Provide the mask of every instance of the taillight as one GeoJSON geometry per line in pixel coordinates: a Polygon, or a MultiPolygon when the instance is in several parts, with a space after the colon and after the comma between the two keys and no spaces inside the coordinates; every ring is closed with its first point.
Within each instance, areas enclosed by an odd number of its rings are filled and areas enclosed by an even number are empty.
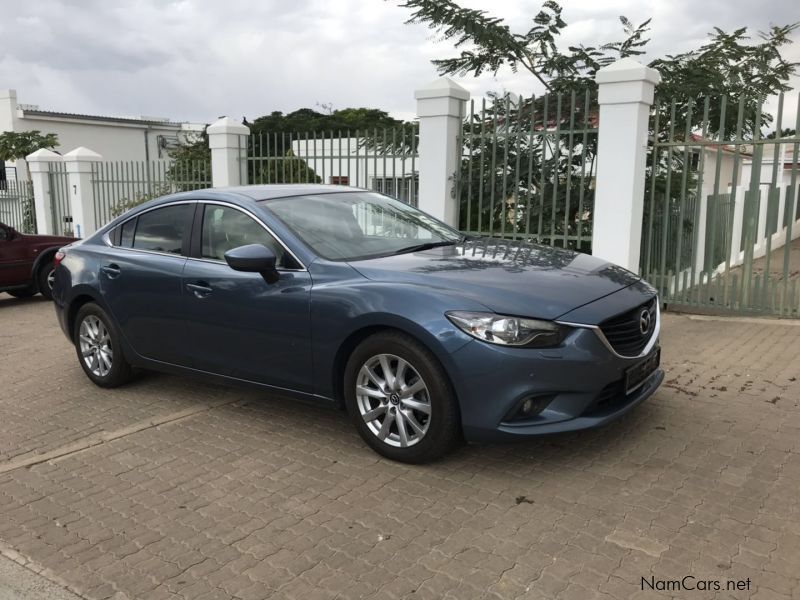
{"type": "Polygon", "coordinates": [[[53,266],[54,268],[58,266],[65,257],[66,253],[60,250],[59,249],[54,256],[53,262],[53,266]]]}

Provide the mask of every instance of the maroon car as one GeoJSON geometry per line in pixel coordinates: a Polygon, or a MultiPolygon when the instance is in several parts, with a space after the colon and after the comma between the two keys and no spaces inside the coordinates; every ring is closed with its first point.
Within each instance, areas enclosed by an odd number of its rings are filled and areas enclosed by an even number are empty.
{"type": "Polygon", "coordinates": [[[48,299],[52,299],[53,270],[54,271],[53,259],[59,248],[75,241],[75,238],[59,236],[23,234],[11,227],[0,222],[0,292],[4,291],[18,298],[28,297],[40,293],[48,299]]]}

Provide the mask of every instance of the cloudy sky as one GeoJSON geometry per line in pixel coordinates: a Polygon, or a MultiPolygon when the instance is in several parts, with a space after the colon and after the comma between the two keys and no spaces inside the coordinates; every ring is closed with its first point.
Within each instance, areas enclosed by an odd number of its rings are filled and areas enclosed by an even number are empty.
{"type": "MultiPolygon", "coordinates": [[[[0,88],[17,88],[19,101],[49,110],[110,115],[141,115],[209,122],[222,115],[255,117],[278,109],[285,112],[324,103],[334,107],[365,106],[381,108],[401,118],[414,117],[413,90],[438,76],[429,60],[454,54],[451,44],[439,41],[425,26],[403,24],[410,14],[396,3],[382,0],[125,0],[38,0],[34,2],[0,0],[0,88]]],[[[564,17],[569,24],[564,42],[591,45],[620,38],[619,14],[624,14],[636,23],[653,17],[650,58],[698,47],[714,25],[727,29],[745,25],[754,33],[770,25],[800,21],[800,5],[794,0],[564,0],[564,17]]],[[[540,2],[520,0],[464,0],[465,5],[484,8],[507,19],[514,30],[527,30],[540,2]]],[[[527,94],[538,90],[529,76],[504,73],[459,81],[478,98],[488,90],[507,90],[527,94]]],[[[800,62],[800,35],[787,54],[800,62]]],[[[786,102],[787,117],[796,110],[796,94],[786,102]]],[[[793,86],[800,90],[800,78],[794,78],[793,86]]]]}

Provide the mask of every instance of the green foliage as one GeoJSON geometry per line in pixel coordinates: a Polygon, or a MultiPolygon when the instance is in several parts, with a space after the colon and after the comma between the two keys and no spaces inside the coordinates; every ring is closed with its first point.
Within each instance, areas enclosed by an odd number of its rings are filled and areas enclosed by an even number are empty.
{"type": "Polygon", "coordinates": [[[396,126],[402,123],[391,117],[385,111],[367,108],[349,108],[334,110],[328,113],[321,113],[309,108],[303,108],[284,115],[281,111],[275,111],[267,115],[259,117],[250,125],[251,134],[276,134],[280,138],[281,134],[295,134],[299,133],[353,131],[396,126]]]}
{"type": "Polygon", "coordinates": [[[51,133],[43,134],[38,130],[31,130],[20,132],[4,132],[0,133],[0,160],[9,161],[23,159],[28,155],[40,149],[54,149],[58,144],[58,138],[56,134],[51,133]]]}
{"type": "MultiPolygon", "coordinates": [[[[789,80],[800,64],[786,59],[781,54],[782,48],[791,43],[791,35],[798,27],[798,23],[781,26],[774,26],[766,33],[759,33],[757,43],[751,43],[745,26],[729,33],[715,27],[708,42],[695,50],[654,60],[649,65],[659,71],[663,78],[656,91],[661,98],[675,100],[677,105],[677,123],[684,123],[688,116],[692,127],[701,127],[703,116],[702,106],[707,97],[710,107],[708,128],[713,134],[723,129],[730,137],[736,133],[738,104],[743,103],[744,115],[741,131],[745,140],[772,122],[772,116],[759,110],[760,105],[766,97],[790,89],[789,80]],[[727,99],[727,111],[723,120],[721,111],[723,97],[727,99]],[[694,113],[688,114],[691,104],[695,107],[694,113]]],[[[662,113],[662,119],[669,116],[662,113]]]]}
{"type": "Polygon", "coordinates": [[[193,139],[188,140],[188,143],[177,148],[170,150],[169,155],[176,162],[199,162],[206,161],[210,163],[211,154],[208,142],[208,136],[204,128],[202,133],[197,134],[193,139]]]}
{"type": "Polygon", "coordinates": [[[571,46],[564,50],[558,47],[558,39],[567,25],[562,16],[562,7],[553,0],[546,0],[534,18],[531,28],[523,33],[512,32],[502,19],[488,16],[486,11],[464,8],[451,0],[407,0],[401,6],[411,9],[412,16],[407,23],[424,23],[442,35],[444,40],[453,40],[456,48],[462,48],[460,56],[432,61],[442,75],[479,75],[485,72],[497,73],[505,65],[516,73],[521,68],[531,74],[549,91],[582,91],[595,88],[594,77],[596,70],[618,58],[643,54],[643,48],[649,40],[644,37],[648,29],[649,20],[635,27],[626,17],[620,17],[626,36],[622,41],[612,41],[596,46],[571,46]]]}
{"type": "Polygon", "coordinates": [[[766,136],[767,139],[772,139],[790,137],[794,137],[796,134],[796,130],[792,128],[784,128],[778,135],[778,131],[773,131],[766,136]]]}
{"type": "MultiPolygon", "coordinates": [[[[488,16],[485,11],[464,8],[451,0],[406,0],[401,6],[411,9],[412,15],[408,22],[426,24],[462,50],[458,57],[434,60],[434,64],[442,75],[479,75],[485,71],[495,73],[504,65],[516,72],[521,68],[535,77],[549,92],[596,91],[594,76],[598,69],[619,58],[643,54],[648,41],[649,19],[636,26],[622,15],[623,39],[590,46],[560,47],[559,38],[567,24],[562,17],[562,7],[553,0],[546,0],[534,18],[532,27],[526,32],[512,32],[502,19],[488,16]]],[[[662,80],[657,89],[659,97],[677,100],[676,120],[682,124],[688,116],[693,127],[701,127],[703,112],[696,108],[707,98],[711,99],[708,132],[715,133],[723,126],[728,133],[736,128],[736,107],[741,100],[744,104],[746,116],[742,125],[743,136],[753,135],[757,128],[771,124],[772,117],[764,112],[758,117],[756,108],[762,98],[789,89],[788,82],[800,64],[783,58],[781,52],[791,41],[791,35],[798,27],[798,23],[772,27],[767,32],[758,33],[758,42],[752,43],[745,26],[729,33],[715,27],[708,42],[698,49],[654,60],[649,64],[660,71],[662,80]],[[728,97],[729,109],[721,122],[720,108],[722,96],[728,97]]],[[[669,119],[661,118],[664,132],[669,125],[669,119]]]]}
{"type": "Polygon", "coordinates": [[[170,151],[170,157],[173,161],[166,172],[166,178],[173,186],[172,191],[187,191],[197,189],[211,185],[211,153],[208,142],[208,135],[204,129],[203,132],[196,135],[194,139],[189,139],[188,143],[170,151]]]}

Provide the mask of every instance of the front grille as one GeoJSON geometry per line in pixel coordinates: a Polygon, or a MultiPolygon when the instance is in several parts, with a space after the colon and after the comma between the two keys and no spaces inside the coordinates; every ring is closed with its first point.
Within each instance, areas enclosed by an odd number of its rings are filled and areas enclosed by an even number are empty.
{"type": "Polygon", "coordinates": [[[657,317],[657,297],[653,300],[623,314],[608,320],[600,324],[600,328],[611,346],[619,354],[623,356],[638,356],[647,345],[655,330],[657,317]],[[649,313],[649,325],[646,331],[642,334],[640,322],[644,309],[649,313]]]}

